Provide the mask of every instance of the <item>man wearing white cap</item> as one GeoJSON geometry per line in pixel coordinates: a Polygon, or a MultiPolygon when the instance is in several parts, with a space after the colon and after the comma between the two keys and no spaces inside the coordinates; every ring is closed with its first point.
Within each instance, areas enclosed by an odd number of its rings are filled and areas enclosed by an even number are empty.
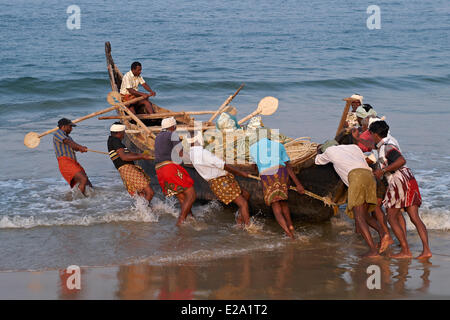
{"type": "Polygon", "coordinates": [[[181,212],[177,222],[177,226],[183,223],[189,213],[192,214],[191,209],[196,197],[194,186],[194,182],[186,170],[179,164],[177,160],[181,159],[183,155],[183,151],[180,139],[176,131],[176,122],[175,118],[172,117],[163,119],[161,125],[162,131],[155,137],[155,167],[158,181],[166,198],[175,195],[178,199],[181,205],[181,212]]]}
{"type": "Polygon", "coordinates": [[[125,126],[120,123],[114,123],[110,128],[110,135],[107,144],[110,157],[114,165],[119,172],[125,186],[130,195],[133,196],[136,192],[150,202],[154,196],[154,192],[150,185],[150,177],[145,173],[141,167],[135,165],[134,160],[151,160],[150,155],[129,152],[125,145],[121,142],[125,135],[125,126]]]}
{"type": "Polygon", "coordinates": [[[207,181],[211,189],[218,199],[226,205],[232,202],[236,204],[239,208],[239,215],[237,219],[238,224],[244,223],[246,226],[250,226],[250,219],[248,201],[250,194],[245,190],[240,187],[234,176],[239,175],[244,177],[248,177],[248,173],[242,171],[236,168],[226,164],[223,160],[207,150],[203,148],[203,140],[202,133],[198,132],[195,137],[188,139],[188,143],[191,143],[189,155],[191,161],[194,167],[201,177],[207,181]]]}

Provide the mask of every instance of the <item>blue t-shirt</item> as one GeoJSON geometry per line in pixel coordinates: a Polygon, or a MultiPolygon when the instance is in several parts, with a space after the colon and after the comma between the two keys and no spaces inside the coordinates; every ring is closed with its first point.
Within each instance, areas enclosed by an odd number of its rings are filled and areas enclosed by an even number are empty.
{"type": "Polygon", "coordinates": [[[173,148],[177,146],[181,142],[179,136],[177,132],[166,131],[162,131],[155,137],[155,144],[154,148],[155,152],[155,163],[159,163],[165,161],[172,161],[177,162],[177,159],[172,159],[172,154],[173,148]]]}
{"type": "Polygon", "coordinates": [[[253,160],[257,165],[260,173],[265,170],[279,165],[281,166],[285,166],[285,162],[291,161],[287,154],[286,150],[282,144],[278,142],[272,141],[266,138],[264,138],[250,146],[250,155],[253,160]]]}

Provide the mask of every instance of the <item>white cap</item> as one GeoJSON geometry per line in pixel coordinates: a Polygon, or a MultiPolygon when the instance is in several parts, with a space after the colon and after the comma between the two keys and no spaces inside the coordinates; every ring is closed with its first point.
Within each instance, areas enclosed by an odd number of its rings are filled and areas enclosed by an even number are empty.
{"type": "Polygon", "coordinates": [[[356,99],[360,101],[362,105],[363,101],[363,96],[355,94],[353,94],[350,98],[356,99]]]}
{"type": "Polygon", "coordinates": [[[368,124],[369,128],[371,124],[378,121],[384,121],[385,119],[384,115],[383,117],[380,118],[374,117],[369,118],[368,124]]]}
{"type": "Polygon", "coordinates": [[[113,124],[112,126],[111,124],[110,131],[113,132],[120,132],[125,131],[126,128],[125,125],[121,124],[113,124]]]}
{"type": "Polygon", "coordinates": [[[170,117],[162,120],[161,127],[162,129],[166,129],[172,127],[172,126],[176,126],[176,121],[174,117],[170,117]]]}

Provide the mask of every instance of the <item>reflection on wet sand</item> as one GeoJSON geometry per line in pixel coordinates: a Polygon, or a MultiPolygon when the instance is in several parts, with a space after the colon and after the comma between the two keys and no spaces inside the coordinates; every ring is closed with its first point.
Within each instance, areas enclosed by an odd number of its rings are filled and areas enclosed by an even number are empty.
{"type": "Polygon", "coordinates": [[[80,289],[70,286],[74,284],[73,277],[74,273],[66,269],[62,269],[58,270],[59,278],[59,290],[58,295],[59,299],[82,299],[82,290],[87,291],[86,285],[86,281],[84,281],[85,272],[83,268],[80,268],[80,278],[81,282],[80,285],[80,289]]]}
{"type": "Polygon", "coordinates": [[[171,270],[163,270],[163,278],[159,293],[156,299],[165,300],[192,300],[194,297],[194,293],[196,289],[196,277],[194,267],[188,266],[178,266],[171,270]]]}
{"type": "Polygon", "coordinates": [[[191,264],[158,266],[138,265],[120,267],[117,274],[118,284],[116,297],[120,299],[161,299],[165,300],[178,299],[337,299],[389,299],[404,298],[426,293],[430,285],[431,263],[422,263],[410,260],[395,260],[386,258],[372,259],[363,259],[355,258],[344,266],[335,251],[332,255],[330,247],[317,250],[300,250],[292,244],[279,252],[261,252],[256,254],[191,264]],[[367,268],[372,264],[380,267],[380,280],[381,288],[370,290],[367,286],[368,273],[367,268]]]}

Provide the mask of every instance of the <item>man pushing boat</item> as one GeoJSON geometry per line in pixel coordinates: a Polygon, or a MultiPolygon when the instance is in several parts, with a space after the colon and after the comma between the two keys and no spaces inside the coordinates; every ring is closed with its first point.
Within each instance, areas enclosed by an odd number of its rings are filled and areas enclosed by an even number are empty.
{"type": "MultiPolygon", "coordinates": [[[[379,255],[369,230],[368,225],[376,227],[379,234],[383,234],[383,231],[374,218],[367,213],[375,210],[377,204],[376,183],[372,173],[372,169],[368,166],[365,156],[359,147],[355,144],[345,145],[339,145],[335,140],[331,140],[318,147],[318,154],[315,159],[315,165],[323,165],[332,162],[336,172],[348,188],[348,197],[346,214],[351,218],[354,219],[358,229],[361,234],[370,248],[369,252],[364,255],[368,257],[375,257],[379,255]]],[[[386,247],[388,239],[387,235],[381,241],[381,247],[386,247]]]]}
{"type": "Polygon", "coordinates": [[[188,140],[191,145],[189,156],[194,167],[201,177],[207,181],[211,189],[218,199],[226,205],[232,202],[236,204],[239,208],[239,215],[237,219],[238,225],[243,223],[247,226],[250,226],[250,219],[248,201],[250,196],[249,192],[240,187],[233,174],[242,176],[248,178],[248,173],[226,164],[223,160],[207,150],[203,148],[203,138],[200,130],[194,137],[188,140]]]}
{"type": "Polygon", "coordinates": [[[134,160],[151,160],[150,155],[129,152],[125,145],[122,142],[125,135],[125,126],[119,122],[116,122],[110,128],[110,135],[107,144],[110,157],[114,165],[119,172],[125,186],[130,195],[132,196],[136,193],[141,196],[143,196],[149,203],[154,196],[154,192],[150,185],[150,177],[144,172],[142,168],[134,164],[134,160]]]}
{"type": "Polygon", "coordinates": [[[290,159],[285,148],[281,143],[268,139],[268,134],[266,129],[257,129],[249,138],[253,140],[250,146],[250,153],[251,157],[255,163],[260,174],[265,204],[271,207],[277,221],[289,237],[294,238],[294,229],[291,218],[288,203],[288,194],[290,182],[290,177],[295,184],[298,194],[304,194],[304,188],[295,174],[290,164],[290,159]]]}
{"type": "Polygon", "coordinates": [[[177,226],[183,223],[189,213],[192,215],[191,209],[196,198],[196,194],[194,188],[194,183],[185,168],[184,168],[176,162],[183,157],[183,150],[179,136],[176,132],[176,122],[175,118],[172,117],[163,119],[161,125],[162,131],[155,137],[155,164],[156,174],[160,185],[165,196],[168,197],[175,195],[179,200],[181,207],[181,211],[177,222],[177,226]]]}

